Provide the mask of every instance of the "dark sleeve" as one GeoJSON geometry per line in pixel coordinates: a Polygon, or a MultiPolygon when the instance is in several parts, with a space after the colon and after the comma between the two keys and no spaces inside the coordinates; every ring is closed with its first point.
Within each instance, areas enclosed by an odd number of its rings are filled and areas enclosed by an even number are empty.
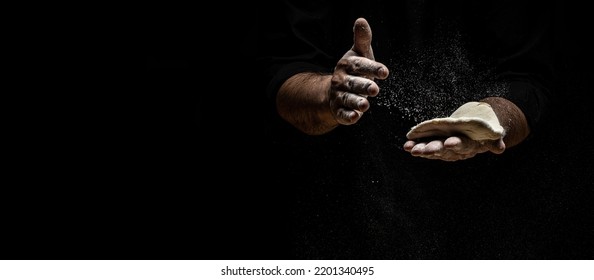
{"type": "MultiPolygon", "coordinates": [[[[258,20],[258,33],[256,63],[260,76],[260,91],[265,94],[270,106],[273,107],[278,89],[289,77],[302,72],[316,72],[331,73],[339,58],[334,50],[336,47],[332,29],[334,25],[332,22],[333,14],[329,1],[272,1],[271,5],[261,10],[258,20]]],[[[342,44],[337,44],[345,52],[351,46],[342,44]]],[[[349,32],[348,26],[343,26],[345,33],[349,32]]]]}
{"type": "Polygon", "coordinates": [[[541,130],[551,112],[551,108],[556,99],[554,89],[556,76],[555,69],[554,35],[556,20],[554,3],[545,1],[502,1],[495,4],[490,15],[486,19],[490,32],[484,33],[494,41],[491,48],[498,60],[497,74],[500,79],[508,83],[509,91],[505,97],[519,107],[526,116],[531,132],[531,136],[541,130]]]}

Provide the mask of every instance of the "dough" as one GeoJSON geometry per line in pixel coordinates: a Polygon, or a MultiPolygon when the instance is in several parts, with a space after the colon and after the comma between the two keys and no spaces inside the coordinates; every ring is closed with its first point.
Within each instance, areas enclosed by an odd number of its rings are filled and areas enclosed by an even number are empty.
{"type": "Polygon", "coordinates": [[[499,123],[497,117],[489,104],[482,102],[468,102],[458,108],[450,117],[433,119],[424,121],[411,128],[411,130],[406,135],[408,139],[417,139],[427,137],[445,137],[462,134],[474,140],[496,140],[504,136],[505,132],[503,128],[499,123]]]}

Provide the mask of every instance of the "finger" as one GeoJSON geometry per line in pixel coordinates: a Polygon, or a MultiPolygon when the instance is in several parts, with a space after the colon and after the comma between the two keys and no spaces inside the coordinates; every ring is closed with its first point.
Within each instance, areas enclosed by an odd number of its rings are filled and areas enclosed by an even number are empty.
{"type": "Polygon", "coordinates": [[[338,122],[343,125],[350,125],[356,123],[361,117],[363,113],[359,111],[355,110],[351,110],[344,108],[340,108],[337,110],[336,117],[338,122]]]}
{"type": "Polygon", "coordinates": [[[442,141],[437,140],[426,143],[419,143],[414,146],[411,150],[411,154],[416,155],[424,156],[425,157],[427,156],[440,155],[443,150],[443,145],[442,141]]]}
{"type": "Polygon", "coordinates": [[[411,152],[412,148],[416,145],[416,142],[412,140],[408,140],[408,142],[407,140],[403,146],[404,150],[408,152],[411,152]]]}
{"type": "Polygon", "coordinates": [[[336,98],[335,97],[334,104],[335,108],[344,108],[347,110],[356,110],[362,112],[364,112],[368,110],[370,106],[369,101],[363,96],[356,94],[345,92],[340,92],[336,98]]]}
{"type": "Polygon", "coordinates": [[[336,97],[332,99],[330,105],[334,113],[337,122],[343,125],[348,125],[356,123],[361,117],[363,113],[363,111],[358,110],[359,106],[365,110],[369,109],[369,104],[367,100],[362,96],[346,92],[336,92],[336,97]]]}
{"type": "Polygon", "coordinates": [[[462,151],[464,147],[462,146],[463,142],[461,138],[460,137],[452,136],[453,137],[448,137],[444,142],[444,147],[449,150],[452,150],[458,152],[462,151]]]}
{"type": "Polygon", "coordinates": [[[332,83],[335,88],[345,91],[360,95],[369,96],[376,96],[379,92],[379,88],[377,84],[371,80],[361,77],[349,75],[334,75],[332,78],[332,83]]]}
{"type": "Polygon", "coordinates": [[[444,144],[442,141],[438,140],[434,140],[434,141],[429,142],[425,147],[423,151],[424,154],[433,154],[440,153],[442,152],[444,148],[444,144]]]}
{"type": "Polygon", "coordinates": [[[372,78],[385,79],[389,76],[389,71],[387,67],[383,64],[370,59],[364,57],[358,56],[351,51],[348,51],[342,59],[338,61],[337,65],[336,70],[345,72],[346,73],[364,77],[372,79],[372,78]]]}
{"type": "Polygon", "coordinates": [[[458,137],[453,135],[444,141],[444,145],[446,149],[451,150],[457,153],[467,154],[470,153],[482,152],[486,151],[486,147],[481,147],[481,143],[479,141],[473,140],[467,137],[462,136],[458,137]]]}
{"type": "Polygon", "coordinates": [[[416,156],[424,154],[423,152],[425,147],[425,143],[416,143],[418,144],[414,145],[410,151],[411,154],[416,156]]]}
{"type": "Polygon", "coordinates": [[[489,149],[492,152],[496,154],[500,154],[504,152],[506,148],[506,146],[503,140],[503,138],[500,138],[500,139],[493,142],[492,143],[489,149]]]}
{"type": "Polygon", "coordinates": [[[373,52],[371,46],[372,36],[372,32],[370,27],[367,21],[363,18],[358,18],[355,22],[353,30],[354,34],[354,41],[353,50],[360,55],[370,59],[374,59],[373,52]]]}
{"type": "Polygon", "coordinates": [[[344,107],[362,112],[366,112],[370,107],[370,105],[369,101],[365,98],[361,96],[354,94],[347,94],[345,99],[344,102],[344,107]]]}

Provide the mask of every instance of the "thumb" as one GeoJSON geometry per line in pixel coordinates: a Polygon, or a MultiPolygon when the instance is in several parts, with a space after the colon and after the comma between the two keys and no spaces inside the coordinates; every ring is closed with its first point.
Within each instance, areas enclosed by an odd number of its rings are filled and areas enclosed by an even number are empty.
{"type": "Polygon", "coordinates": [[[370,27],[367,21],[363,18],[358,18],[355,22],[353,29],[354,35],[354,44],[352,50],[358,54],[362,56],[370,59],[375,60],[371,46],[372,36],[372,32],[370,27]]]}
{"type": "Polygon", "coordinates": [[[499,139],[494,141],[491,146],[489,150],[494,153],[497,154],[501,154],[505,151],[506,147],[505,142],[504,144],[503,138],[501,138],[499,139]]]}

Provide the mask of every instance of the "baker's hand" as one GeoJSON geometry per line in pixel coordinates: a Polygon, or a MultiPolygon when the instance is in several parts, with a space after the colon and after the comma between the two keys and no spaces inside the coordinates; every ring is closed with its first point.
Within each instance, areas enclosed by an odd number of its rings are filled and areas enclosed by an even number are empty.
{"type": "Polygon", "coordinates": [[[468,102],[459,107],[449,118],[437,118],[425,121],[412,128],[407,134],[408,141],[404,145],[404,149],[412,155],[429,159],[437,159],[447,161],[455,161],[471,158],[480,153],[489,152],[500,154],[504,152],[506,147],[503,139],[505,133],[490,105],[483,102],[468,102]]]}
{"type": "Polygon", "coordinates": [[[360,18],[355,21],[353,30],[354,34],[354,43],[351,49],[338,61],[333,73],[331,80],[331,85],[329,94],[331,111],[338,123],[344,125],[348,125],[356,123],[369,108],[370,104],[366,97],[370,96],[377,96],[379,92],[379,87],[374,81],[374,79],[385,79],[389,76],[389,71],[387,67],[381,63],[375,61],[371,45],[372,37],[372,32],[367,20],[360,18]]]}

